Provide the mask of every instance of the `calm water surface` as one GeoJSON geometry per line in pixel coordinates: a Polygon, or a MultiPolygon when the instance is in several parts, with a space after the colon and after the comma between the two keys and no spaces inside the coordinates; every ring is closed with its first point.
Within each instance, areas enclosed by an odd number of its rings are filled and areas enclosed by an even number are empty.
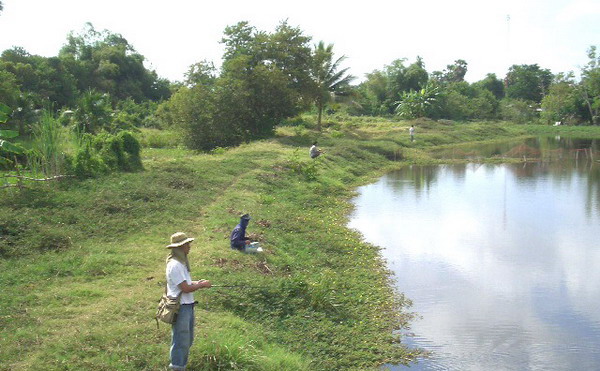
{"type": "Polygon", "coordinates": [[[362,232],[366,240],[383,247],[383,254],[396,276],[398,288],[414,301],[413,309],[423,318],[413,321],[411,334],[404,334],[403,342],[432,352],[432,356],[410,366],[387,366],[395,370],[600,370],[600,162],[582,157],[575,161],[533,162],[524,164],[411,167],[386,175],[376,183],[360,188],[350,226],[362,232]]]}

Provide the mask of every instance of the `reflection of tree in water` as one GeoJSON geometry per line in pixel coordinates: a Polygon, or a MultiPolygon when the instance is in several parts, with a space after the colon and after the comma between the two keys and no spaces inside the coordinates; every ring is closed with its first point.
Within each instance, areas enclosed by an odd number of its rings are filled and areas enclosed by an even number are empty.
{"type": "Polygon", "coordinates": [[[570,186],[575,176],[586,180],[586,191],[585,204],[586,212],[590,217],[594,210],[600,214],[600,164],[589,161],[556,161],[554,162],[537,162],[518,164],[507,164],[507,169],[518,179],[538,179],[543,176],[550,177],[555,184],[561,185],[570,186]]]}
{"type": "MultiPolygon", "coordinates": [[[[517,178],[535,180],[542,176],[550,177],[554,183],[570,186],[574,176],[587,180],[587,185],[585,201],[586,212],[591,215],[595,212],[600,213],[600,140],[556,137],[531,138],[518,142],[486,144],[478,146],[463,147],[459,150],[448,149],[437,152],[437,156],[444,153],[454,156],[458,153],[467,154],[474,157],[481,157],[482,152],[493,158],[493,154],[502,153],[504,157],[527,158],[528,162],[513,164],[506,164],[507,169],[517,178]]],[[[460,165],[420,166],[409,166],[391,174],[387,179],[387,185],[395,191],[413,189],[418,198],[423,191],[428,191],[444,171],[448,171],[457,179],[464,179],[470,164],[460,165]]]]}
{"type": "Polygon", "coordinates": [[[586,211],[588,217],[592,215],[595,209],[600,214],[600,166],[596,165],[590,168],[588,173],[587,184],[586,211]]]}
{"type": "Polygon", "coordinates": [[[504,154],[505,157],[518,158],[529,158],[536,157],[534,158],[540,157],[541,151],[537,148],[531,147],[525,144],[521,144],[512,148],[504,154]]]}
{"type": "Polygon", "coordinates": [[[435,166],[409,166],[391,173],[389,177],[386,178],[386,185],[396,191],[394,192],[403,190],[407,188],[414,189],[418,197],[423,190],[429,190],[431,186],[437,179],[439,173],[442,168],[442,166],[433,165],[435,166]]]}
{"type": "Polygon", "coordinates": [[[535,160],[552,161],[566,159],[583,159],[600,158],[600,141],[596,139],[587,139],[558,137],[550,137],[528,138],[523,140],[482,144],[470,144],[441,149],[437,149],[432,152],[432,156],[436,158],[459,159],[474,159],[499,157],[506,158],[516,158],[530,160],[535,160]]]}

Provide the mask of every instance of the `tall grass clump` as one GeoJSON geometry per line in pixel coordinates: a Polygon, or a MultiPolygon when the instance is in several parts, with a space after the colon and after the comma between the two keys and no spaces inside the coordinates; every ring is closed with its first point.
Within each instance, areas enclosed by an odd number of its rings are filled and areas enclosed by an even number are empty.
{"type": "Polygon", "coordinates": [[[48,177],[64,173],[65,169],[65,149],[66,140],[59,120],[50,112],[45,109],[39,121],[35,124],[33,129],[34,139],[29,161],[31,168],[34,173],[42,173],[48,177]]]}

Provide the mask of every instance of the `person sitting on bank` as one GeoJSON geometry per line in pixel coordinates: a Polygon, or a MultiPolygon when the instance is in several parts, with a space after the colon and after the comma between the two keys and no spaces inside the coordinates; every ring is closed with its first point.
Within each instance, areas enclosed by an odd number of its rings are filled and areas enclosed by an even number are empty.
{"type": "Polygon", "coordinates": [[[315,141],[311,147],[309,151],[309,154],[312,159],[316,158],[322,154],[324,152],[318,148],[317,145],[317,141],[315,141]]]}
{"type": "Polygon", "coordinates": [[[231,233],[230,238],[230,244],[232,249],[243,251],[247,245],[251,243],[250,239],[245,235],[247,227],[251,218],[249,214],[243,214],[240,218],[240,222],[236,226],[231,233]]]}
{"type": "Polygon", "coordinates": [[[191,278],[188,256],[191,248],[191,243],[195,238],[188,238],[186,234],[182,232],[176,232],[171,237],[171,244],[166,247],[171,250],[166,260],[167,296],[174,298],[180,295],[180,307],[175,321],[172,325],[172,338],[170,350],[170,360],[169,369],[174,370],[185,370],[187,365],[190,348],[193,342],[195,317],[194,314],[194,305],[198,302],[195,302],[193,292],[199,289],[211,287],[211,282],[206,280],[193,281],[191,278]]]}

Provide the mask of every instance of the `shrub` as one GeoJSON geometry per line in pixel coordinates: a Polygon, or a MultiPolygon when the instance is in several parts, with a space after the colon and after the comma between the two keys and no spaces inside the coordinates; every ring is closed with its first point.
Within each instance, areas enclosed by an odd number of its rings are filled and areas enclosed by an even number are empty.
{"type": "Polygon", "coordinates": [[[501,107],[500,105],[502,119],[507,121],[511,121],[517,124],[523,124],[528,123],[536,119],[537,115],[535,109],[535,104],[536,103],[518,99],[510,99],[506,98],[501,101],[501,107]]]}
{"type": "Polygon", "coordinates": [[[141,146],[138,140],[134,137],[132,133],[127,131],[123,131],[118,134],[118,137],[122,143],[122,147],[125,154],[125,164],[126,168],[123,170],[131,171],[138,170],[142,168],[141,155],[141,146]]]}
{"type": "Polygon", "coordinates": [[[140,155],[141,149],[139,141],[129,132],[124,131],[114,135],[105,132],[96,136],[85,134],[79,139],[79,147],[76,152],[75,157],[67,160],[71,173],[79,177],[94,177],[112,171],[132,171],[139,170],[143,168],[140,155]]]}
{"type": "Polygon", "coordinates": [[[316,179],[318,175],[318,160],[302,161],[299,157],[299,149],[296,149],[293,153],[291,157],[288,161],[288,165],[291,170],[299,174],[304,176],[307,180],[311,181],[316,179]]]}
{"type": "Polygon", "coordinates": [[[80,178],[94,177],[107,172],[109,169],[92,145],[92,135],[86,134],[79,140],[79,146],[73,159],[66,162],[70,165],[70,173],[80,178]]]}

